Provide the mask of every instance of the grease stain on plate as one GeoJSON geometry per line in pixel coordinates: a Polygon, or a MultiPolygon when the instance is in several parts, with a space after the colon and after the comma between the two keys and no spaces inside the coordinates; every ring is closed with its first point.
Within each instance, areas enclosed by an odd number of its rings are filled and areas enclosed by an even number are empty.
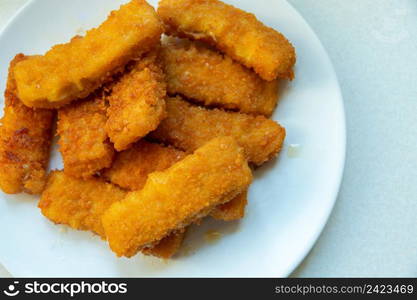
{"type": "Polygon", "coordinates": [[[208,230],[204,235],[206,242],[210,243],[214,243],[218,241],[222,236],[223,235],[219,232],[214,230],[208,230]]]}
{"type": "Polygon", "coordinates": [[[85,36],[86,34],[86,30],[81,27],[80,27],[76,29],[76,35],[79,36],[85,36]]]}
{"type": "Polygon", "coordinates": [[[296,158],[300,156],[301,148],[300,144],[291,144],[288,146],[287,155],[290,158],[296,158]]]}

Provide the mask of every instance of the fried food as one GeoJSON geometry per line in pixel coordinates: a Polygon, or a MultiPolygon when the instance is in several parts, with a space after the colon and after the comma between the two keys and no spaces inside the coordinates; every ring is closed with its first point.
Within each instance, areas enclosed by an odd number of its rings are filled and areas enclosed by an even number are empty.
{"type": "Polygon", "coordinates": [[[64,164],[64,171],[69,175],[80,178],[87,178],[92,176],[98,171],[111,165],[114,153],[113,147],[110,143],[104,128],[107,120],[106,113],[106,106],[105,101],[101,95],[92,95],[86,99],[73,103],[58,110],[58,119],[57,132],[60,137],[58,143],[60,147],[59,149],[62,155],[64,164]]]}
{"type": "MultiPolygon", "coordinates": [[[[54,171],[50,173],[46,187],[42,195],[38,206],[45,217],[57,224],[64,224],[78,230],[84,230],[91,231],[99,235],[103,239],[105,239],[105,233],[102,225],[101,218],[104,212],[109,208],[111,204],[121,200],[125,197],[127,192],[115,186],[100,179],[92,178],[85,180],[78,179],[67,175],[61,171],[54,171]]],[[[144,250],[144,254],[157,256],[163,258],[169,258],[175,254],[178,250],[184,237],[184,232],[176,232],[162,239],[160,243],[149,249],[144,250]]]]}
{"type": "Polygon", "coordinates": [[[146,255],[150,255],[161,258],[166,259],[170,258],[178,252],[181,246],[185,236],[185,229],[177,232],[174,232],[160,240],[156,246],[149,248],[144,248],[141,252],[146,255]]]}
{"type": "Polygon", "coordinates": [[[27,59],[23,54],[19,54],[10,62],[9,72],[5,94],[5,100],[4,115],[1,120],[0,133],[0,188],[6,193],[15,194],[23,191],[33,194],[41,194],[46,180],[46,168],[48,164],[54,114],[53,111],[42,109],[33,109],[25,106],[16,95],[16,88],[13,70],[16,64],[27,59]]]}
{"type": "MultiPolygon", "coordinates": [[[[131,257],[138,252],[166,259],[175,255],[181,246],[188,226],[200,223],[207,215],[219,220],[230,221],[243,218],[247,202],[248,188],[253,178],[249,164],[259,166],[281,151],[286,130],[270,118],[278,100],[278,78],[293,79],[296,56],[291,43],[281,34],[263,24],[253,15],[217,0],[160,0],[158,12],[164,24],[160,21],[157,12],[144,0],[131,0],[112,13],[103,24],[81,36],[76,36],[67,43],[53,46],[46,54],[28,57],[20,54],[11,62],[5,96],[4,116],[0,122],[0,188],[9,193],[25,192],[42,194],[38,205],[43,215],[54,223],[67,225],[75,229],[92,231],[106,241],[117,256],[131,257]],[[65,169],[46,174],[54,115],[57,109],[58,113],[57,132],[65,169]],[[163,31],[171,36],[160,42],[163,31]]],[[[219,237],[215,231],[209,239],[219,237]]]]}
{"type": "Polygon", "coordinates": [[[185,157],[186,153],[171,147],[165,147],[155,143],[152,143],[142,140],[133,145],[130,149],[121,152],[117,154],[111,167],[103,172],[103,177],[123,188],[133,191],[142,189],[145,184],[149,174],[156,171],[162,171],[168,168],[185,157]]]}
{"type": "Polygon", "coordinates": [[[160,122],[165,116],[165,104],[166,86],[162,69],[157,60],[158,50],[154,50],[145,57],[134,64],[132,69],[120,79],[120,80],[112,89],[111,95],[108,98],[110,104],[107,110],[108,118],[106,125],[106,131],[111,140],[114,144],[115,149],[119,151],[127,149],[133,143],[157,127],[160,122]]]}
{"type": "Polygon", "coordinates": [[[177,94],[181,94],[193,101],[201,103],[207,106],[236,110],[246,113],[255,114],[261,114],[267,116],[271,115],[277,103],[278,84],[278,80],[266,81],[260,78],[257,74],[231,59],[227,56],[210,49],[199,43],[176,39],[170,39],[163,45],[162,58],[166,75],[168,93],[173,95],[177,94]]]}
{"type": "Polygon", "coordinates": [[[98,27],[88,31],[85,37],[75,37],[68,43],[55,46],[44,55],[31,58],[16,65],[15,72],[18,95],[24,104],[31,107],[56,108],[68,103],[77,98],[84,98],[100,86],[113,74],[120,71],[127,62],[150,50],[154,45],[158,43],[163,29],[154,9],[143,0],[133,0],[126,4],[121,6],[119,10],[113,11],[105,22],[98,27]]]}
{"type": "MultiPolygon", "coordinates": [[[[117,154],[111,167],[102,172],[102,176],[114,184],[131,191],[142,189],[145,184],[149,174],[156,171],[162,171],[168,168],[185,157],[186,153],[180,150],[170,147],[165,147],[161,145],[141,140],[129,149],[117,154]]],[[[210,214],[217,219],[228,221],[240,219],[244,217],[244,210],[247,202],[246,191],[237,196],[229,202],[215,208],[210,214]]]]}
{"type": "Polygon", "coordinates": [[[55,223],[68,225],[74,229],[83,230],[90,230],[102,237],[105,238],[101,217],[105,210],[109,208],[112,203],[122,200],[127,192],[103,180],[95,178],[91,178],[87,180],[78,179],[67,175],[61,171],[54,171],[50,173],[46,187],[42,195],[38,205],[43,215],[55,223]]]}
{"type": "MultiPolygon", "coordinates": [[[[102,176],[113,183],[127,190],[133,191],[142,189],[145,184],[149,174],[156,171],[161,171],[169,167],[186,156],[184,152],[171,147],[164,147],[158,144],[148,142],[142,139],[127,150],[117,153],[113,163],[111,167],[103,172],[102,176]]],[[[172,233],[161,240],[157,245],[152,248],[144,248],[142,251],[143,254],[150,255],[166,259],[171,257],[179,250],[185,235],[185,230],[172,233]]]]}
{"type": "Polygon", "coordinates": [[[232,137],[220,137],[212,140],[194,152],[164,171],[151,173],[142,190],[128,193],[125,199],[112,205],[105,213],[102,218],[104,229],[111,248],[118,256],[132,256],[139,250],[150,247],[172,232],[180,230],[195,221],[207,215],[218,205],[228,202],[237,195],[247,189],[252,179],[252,175],[242,150],[232,137]]]}
{"type": "Polygon", "coordinates": [[[212,211],[210,215],[214,218],[220,220],[227,221],[231,221],[238,220],[243,218],[245,214],[245,208],[247,204],[247,191],[244,191],[229,202],[222,204],[218,206],[212,211]]]}
{"type": "Polygon", "coordinates": [[[283,144],[285,136],[285,129],[273,120],[268,119],[263,116],[255,116],[234,112],[228,112],[217,109],[208,109],[190,104],[178,97],[166,99],[168,117],[164,119],[156,130],[150,134],[151,138],[157,141],[172,145],[177,148],[187,151],[193,151],[215,137],[222,136],[233,136],[239,144],[244,150],[249,161],[257,165],[260,165],[271,158],[279,152],[283,144]]]}
{"type": "Polygon", "coordinates": [[[165,24],[166,34],[190,38],[207,42],[214,46],[234,59],[249,68],[253,68],[262,78],[269,81],[278,78],[294,79],[293,66],[296,60],[295,50],[289,41],[280,33],[260,22],[254,15],[217,0],[160,0],[158,9],[158,13],[165,24]]]}

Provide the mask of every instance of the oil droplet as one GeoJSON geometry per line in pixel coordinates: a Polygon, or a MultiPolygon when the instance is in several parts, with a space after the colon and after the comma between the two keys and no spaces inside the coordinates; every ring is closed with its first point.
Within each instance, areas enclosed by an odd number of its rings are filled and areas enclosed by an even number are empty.
{"type": "Polygon", "coordinates": [[[214,243],[218,241],[221,237],[223,235],[219,232],[214,230],[210,230],[205,233],[205,240],[210,243],[214,243]]]}
{"type": "Polygon", "coordinates": [[[187,245],[183,246],[181,250],[184,255],[189,255],[194,253],[195,251],[194,247],[193,247],[190,245],[187,245]]]}
{"type": "Polygon", "coordinates": [[[59,232],[62,234],[64,234],[68,232],[68,228],[62,225],[61,225],[59,229],[59,232]]]}
{"type": "Polygon", "coordinates": [[[80,36],[85,36],[86,32],[82,27],[80,27],[76,30],[76,34],[80,36]]]}
{"type": "Polygon", "coordinates": [[[295,158],[300,156],[300,154],[301,148],[299,144],[291,144],[288,146],[287,155],[290,158],[295,158]]]}

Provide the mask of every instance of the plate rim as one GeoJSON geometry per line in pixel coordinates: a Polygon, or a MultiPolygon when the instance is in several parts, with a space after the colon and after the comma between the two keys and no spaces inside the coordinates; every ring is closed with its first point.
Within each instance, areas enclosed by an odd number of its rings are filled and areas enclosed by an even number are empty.
{"type": "Polygon", "coordinates": [[[312,250],[318,241],[323,232],[325,227],[328,223],[338,198],[343,180],[346,162],[347,142],[346,112],[344,102],[343,95],[337,74],[331,59],[327,51],[319,37],[307,21],[302,15],[291,3],[286,0],[283,0],[302,21],[311,32],[314,37],[317,41],[321,50],[324,53],[331,72],[332,77],[334,77],[337,89],[338,102],[340,106],[340,132],[339,132],[341,140],[341,151],[338,163],[337,183],[334,187],[332,193],[332,204],[328,207],[328,211],[326,212],[326,216],[322,221],[318,229],[312,238],[308,246],[305,247],[305,251],[300,255],[298,260],[294,260],[294,263],[290,265],[285,273],[285,277],[289,277],[302,263],[312,250]]]}

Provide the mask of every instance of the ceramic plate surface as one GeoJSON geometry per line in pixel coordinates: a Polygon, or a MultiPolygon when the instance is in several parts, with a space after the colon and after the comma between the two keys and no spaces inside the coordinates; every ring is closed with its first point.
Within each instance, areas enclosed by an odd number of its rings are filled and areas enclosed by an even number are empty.
{"type": "MultiPolygon", "coordinates": [[[[280,277],[289,275],[309,251],[323,229],[336,199],[342,175],[345,155],[345,122],[342,98],[335,73],[327,55],[315,34],[299,14],[286,1],[262,0],[236,0],[227,2],[253,13],[266,24],[282,32],[295,46],[297,54],[296,79],[289,83],[283,83],[278,106],[273,118],[281,123],[287,131],[285,146],[279,157],[256,170],[254,182],[250,189],[247,215],[242,221],[227,223],[208,219],[201,225],[192,227],[178,256],[168,262],[138,254],[133,259],[118,258],[111,252],[105,243],[91,233],[72,230],[53,224],[42,216],[37,206],[38,197],[26,195],[7,195],[0,192],[0,261],[15,276],[60,276],[79,277],[136,276],[145,277],[156,276],[193,277],[197,276],[224,277],[234,276],[238,277],[255,276],[280,277]],[[205,237],[208,230],[215,230],[221,232],[221,238],[215,242],[208,242],[205,237]]],[[[68,41],[71,37],[100,24],[110,11],[126,1],[116,0],[75,0],[67,1],[45,0],[33,0],[16,15],[0,35],[0,90],[4,90],[9,61],[19,52],[27,54],[42,54],[55,44],[68,41]]],[[[59,168],[63,165],[55,146],[52,155],[51,168],[59,168]]],[[[3,97],[0,102],[3,107],[3,97]]]]}

